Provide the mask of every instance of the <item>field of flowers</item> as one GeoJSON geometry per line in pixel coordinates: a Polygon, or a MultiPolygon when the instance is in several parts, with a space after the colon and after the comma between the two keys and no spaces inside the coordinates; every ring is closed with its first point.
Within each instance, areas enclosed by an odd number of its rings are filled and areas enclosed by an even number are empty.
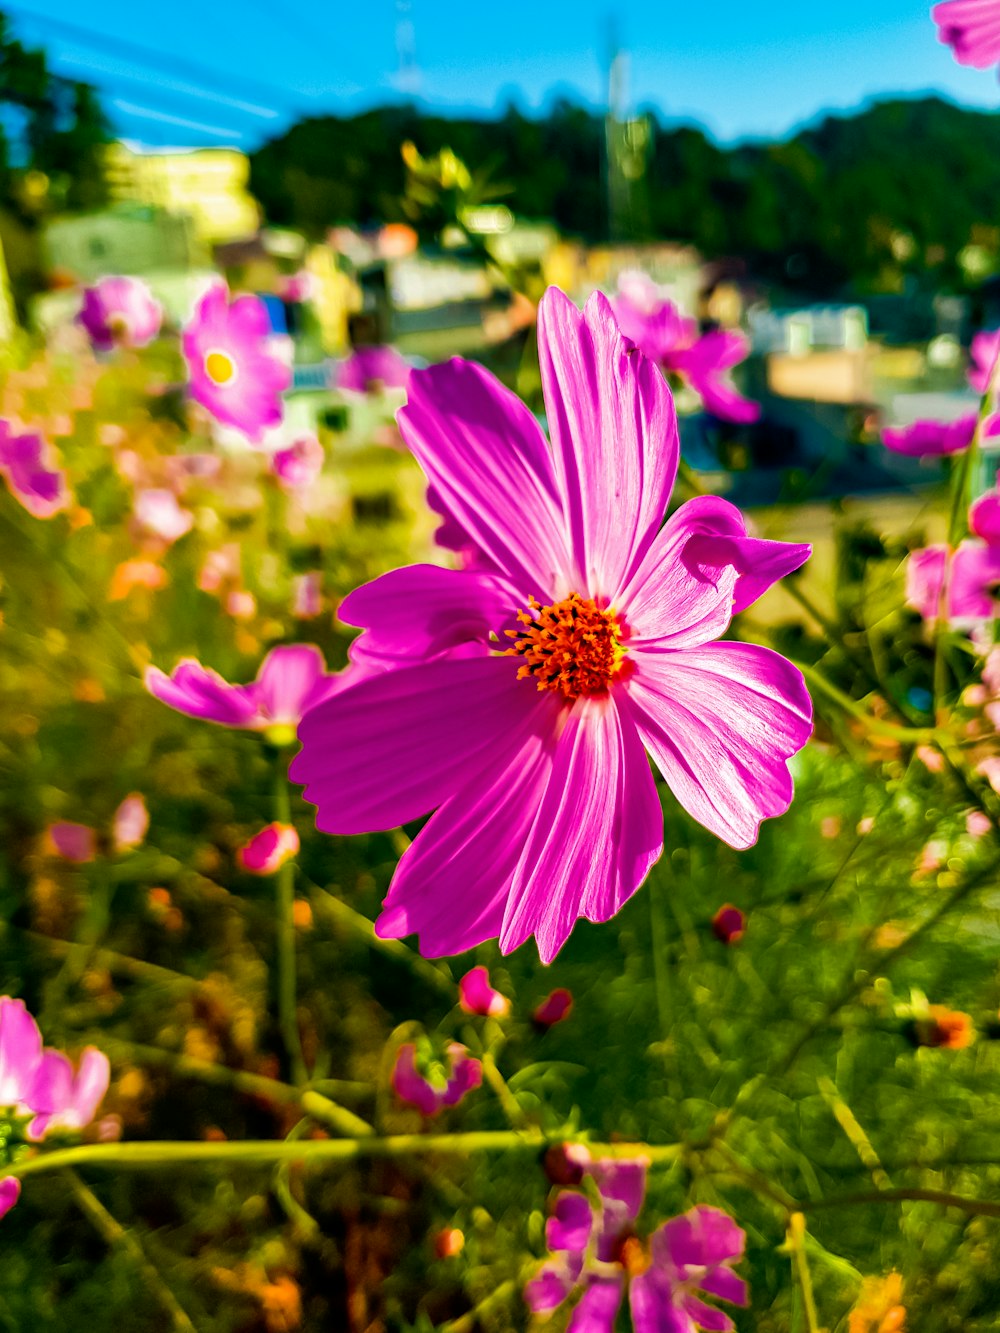
{"type": "MultiPolygon", "coordinates": [[[[113,1328],[221,1333],[500,1333],[547,1328],[575,1333],[985,1333],[1000,1327],[1000,967],[1000,490],[982,489],[983,455],[995,433],[1000,330],[976,335],[968,381],[982,396],[977,416],[886,433],[882,445],[941,467],[916,526],[900,538],[836,516],[834,571],[810,564],[810,550],[708,493],[680,453],[672,386],[733,422],[757,414],[729,377],[747,349],[740,333],[703,333],[636,274],[581,308],[550,287],[511,385],[469,360],[411,369],[391,347],[360,348],[339,370],[346,412],[303,434],[284,421],[291,374],[259,299],[214,284],[176,328],[138,279],[108,277],[87,291],[78,319],[42,339],[26,333],[0,351],[0,1317],[11,1333],[113,1328]]],[[[983,64],[978,0],[947,0],[938,19],[961,59],[983,64]]]]}

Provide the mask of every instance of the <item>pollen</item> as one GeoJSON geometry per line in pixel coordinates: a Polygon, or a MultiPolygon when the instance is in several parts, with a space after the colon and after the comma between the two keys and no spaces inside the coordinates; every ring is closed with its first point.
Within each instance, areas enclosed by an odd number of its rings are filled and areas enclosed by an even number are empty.
{"type": "Polygon", "coordinates": [[[517,613],[521,628],[505,632],[514,642],[508,653],[525,658],[518,674],[519,678],[534,678],[539,690],[550,689],[561,693],[567,701],[606,694],[615,677],[622,671],[625,651],[622,641],[622,630],[613,610],[604,608],[574,592],[564,599],[544,608],[532,597],[529,609],[517,613]]]}
{"type": "Polygon", "coordinates": [[[206,354],[204,362],[205,371],[209,378],[218,386],[223,386],[229,383],[235,378],[236,372],[235,362],[229,354],[220,350],[211,350],[206,354]]]}

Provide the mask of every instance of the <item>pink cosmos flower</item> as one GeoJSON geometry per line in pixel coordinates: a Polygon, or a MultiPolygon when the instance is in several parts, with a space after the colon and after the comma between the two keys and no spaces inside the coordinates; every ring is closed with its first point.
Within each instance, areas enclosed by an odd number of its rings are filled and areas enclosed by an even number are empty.
{"type": "Polygon", "coordinates": [[[291,385],[291,369],[268,351],[269,322],[265,305],[257,296],[243,295],[229,303],[227,288],[216,284],[201,298],[191,322],[183,330],[183,350],[189,371],[191,395],[219,421],[240,431],[252,442],[259,441],[266,429],[280,424],[283,412],[280,394],[291,385]]]}
{"type": "Polygon", "coordinates": [[[64,472],[48,464],[50,451],[42,436],[35,432],[16,434],[8,421],[0,420],[0,471],[13,495],[33,517],[47,519],[68,506],[70,498],[64,472]]]}
{"type": "Polygon", "coordinates": [[[991,832],[993,825],[988,815],[979,810],[969,810],[966,815],[966,832],[974,837],[979,838],[991,832]]]}
{"type": "Polygon", "coordinates": [[[152,488],[139,491],[135,496],[133,512],[138,523],[150,533],[171,544],[190,531],[194,523],[194,515],[188,510],[181,507],[173,490],[152,488]]]}
{"type": "Polygon", "coordinates": [[[944,0],[932,7],[931,14],[939,29],[939,40],[952,48],[958,63],[984,69],[1000,61],[1000,13],[994,0],[944,0]]]}
{"type": "Polygon", "coordinates": [[[297,439],[288,447],[277,450],[271,457],[270,464],[271,470],[283,486],[289,489],[301,489],[311,486],[321,472],[324,459],[324,450],[319,440],[314,435],[306,435],[297,439]]]}
{"type": "Polygon", "coordinates": [[[979,497],[971,506],[969,512],[969,526],[973,535],[982,539],[989,545],[1000,546],[1000,491],[992,490],[979,497]]]}
{"type": "Polygon", "coordinates": [[[264,876],[273,874],[299,851],[300,843],[296,829],[290,825],[275,822],[266,826],[238,850],[237,858],[243,869],[252,874],[264,876]]]}
{"type": "Polygon", "coordinates": [[[505,954],[535,934],[543,961],[554,957],[579,917],[607,921],[635,891],[662,850],[663,811],[643,748],[647,749],[682,806],[735,848],[753,845],[762,819],[785,812],[793,794],[786,762],[811,734],[811,703],[799,671],[769,649],[736,642],[714,643],[735,614],[808,557],[809,546],[749,539],[740,512],[720,498],[690,500],[660,529],[677,468],[678,440],[671,393],[656,368],[621,336],[604,296],[593,297],[582,315],[561,292],[550,288],[539,308],[539,348],[552,449],[529,411],[480,366],[459,360],[413,372],[399,426],[428,479],[483,559],[461,572],[423,565],[397,570],[353,592],[340,607],[341,620],[366,627],[351,655],[359,670],[346,688],[307,715],[291,774],[318,808],[317,827],[344,835],[391,828],[437,809],[401,859],[376,929],[383,938],[418,932],[427,955],[458,953],[497,935],[505,954]]]}
{"type": "Polygon", "coordinates": [[[533,1023],[540,1028],[547,1029],[565,1020],[569,1017],[573,1007],[573,997],[570,991],[564,988],[556,988],[535,1009],[533,1015],[533,1023]]]}
{"type": "Polygon", "coordinates": [[[145,346],[158,335],[164,312],[145,283],[135,277],[107,276],[85,290],[78,321],[86,331],[96,349],[106,351],[119,344],[135,347],[145,346]]]}
{"type": "Polygon", "coordinates": [[[322,590],[322,571],[317,570],[307,572],[295,578],[293,586],[293,600],[292,613],[298,619],[315,618],[321,613],[323,605],[322,590]]]}
{"type": "Polygon", "coordinates": [[[408,362],[391,346],[376,345],[356,348],[337,369],[336,388],[359,393],[366,393],[385,388],[405,388],[411,369],[408,362]]]}
{"type": "Polygon", "coordinates": [[[904,427],[884,429],[881,436],[883,444],[890,450],[909,456],[942,455],[959,452],[967,448],[971,442],[975,429],[977,417],[974,413],[951,422],[921,420],[904,427]]]}
{"type": "Polygon", "coordinates": [[[718,329],[699,335],[697,321],[683,316],[670,300],[661,300],[657,286],[641,274],[622,275],[613,305],[622,333],[631,340],[666,373],[676,374],[698,393],[708,411],[724,420],[747,424],[760,417],[760,405],[745,398],[732,385],[727,373],[750,353],[747,340],[741,332],[718,329]]]}
{"type": "Polygon", "coordinates": [[[38,1065],[32,1085],[25,1099],[26,1105],[36,1113],[26,1130],[28,1138],[37,1142],[53,1131],[81,1129],[92,1121],[109,1085],[110,1065],[106,1054],[93,1047],[88,1047],[83,1051],[76,1071],[66,1055],[59,1051],[46,1048],[38,1065]]]}
{"type": "Polygon", "coordinates": [[[711,924],[713,933],[720,942],[727,945],[738,943],[745,933],[746,925],[746,916],[739,908],[731,904],[724,904],[713,916],[711,924]]]}
{"type": "Polygon", "coordinates": [[[510,1001],[490,985],[488,969],[484,966],[476,966],[463,976],[459,983],[459,1003],[464,1012],[480,1016],[503,1017],[510,1012],[510,1001]]]}
{"type": "Polygon", "coordinates": [[[428,1077],[418,1069],[416,1047],[414,1043],[404,1043],[399,1049],[392,1075],[392,1087],[400,1099],[414,1106],[426,1117],[436,1116],[442,1109],[458,1104],[467,1093],[480,1086],[482,1077],[481,1064],[477,1059],[469,1056],[464,1046],[454,1042],[447,1047],[448,1070],[435,1069],[433,1073],[437,1077],[428,1077]]]}
{"type": "MultiPolygon", "coordinates": [[[[945,613],[948,620],[991,619],[997,614],[1000,591],[1000,546],[967,541],[960,544],[951,559],[945,613]]],[[[946,546],[936,545],[911,553],[907,566],[906,599],[927,622],[939,618],[943,583],[948,565],[946,546]]]]}
{"type": "Polygon", "coordinates": [[[326,673],[323,655],[316,646],[308,644],[282,646],[272,649],[262,663],[255,681],[247,685],[232,685],[193,659],[183,659],[169,676],[156,667],[146,668],[145,686],[156,698],[186,715],[237,728],[269,732],[272,737],[279,732],[293,730],[307,711],[330,696],[342,684],[339,676],[326,673]]]}
{"type": "Polygon", "coordinates": [[[84,864],[94,860],[96,853],[96,834],[93,828],[82,824],[64,821],[55,823],[48,828],[49,837],[57,854],[64,859],[77,864],[84,864]]]}
{"type": "Polygon", "coordinates": [[[1000,352],[1000,329],[980,332],[973,337],[970,347],[971,364],[968,371],[968,381],[971,388],[981,395],[986,393],[997,357],[1000,352]]]}
{"type": "Polygon", "coordinates": [[[112,827],[112,839],[115,852],[128,851],[142,844],[149,827],[149,815],[143,795],[139,793],[130,793],[120,804],[114,813],[112,827]]]}
{"type": "Polygon", "coordinates": [[[42,1056],[42,1039],[34,1019],[27,1010],[23,1001],[3,995],[0,999],[0,1108],[15,1108],[28,1100],[42,1056]]]}

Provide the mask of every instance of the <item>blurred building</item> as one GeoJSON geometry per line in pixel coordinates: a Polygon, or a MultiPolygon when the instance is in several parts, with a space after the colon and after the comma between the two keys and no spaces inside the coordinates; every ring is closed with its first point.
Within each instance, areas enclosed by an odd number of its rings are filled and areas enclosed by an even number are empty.
{"type": "Polygon", "coordinates": [[[226,148],[188,149],[179,148],[155,149],[117,141],[107,147],[105,155],[105,175],[111,198],[115,201],[151,205],[191,219],[198,240],[211,244],[252,236],[258,229],[260,218],[258,205],[248,191],[249,160],[242,152],[226,148]]]}
{"type": "Polygon", "coordinates": [[[42,259],[45,272],[54,285],[86,284],[108,274],[126,274],[140,276],[163,270],[187,270],[205,263],[208,255],[198,241],[190,218],[170,213],[161,208],[134,204],[128,204],[98,212],[58,217],[45,224],[42,235],[42,259]]]}

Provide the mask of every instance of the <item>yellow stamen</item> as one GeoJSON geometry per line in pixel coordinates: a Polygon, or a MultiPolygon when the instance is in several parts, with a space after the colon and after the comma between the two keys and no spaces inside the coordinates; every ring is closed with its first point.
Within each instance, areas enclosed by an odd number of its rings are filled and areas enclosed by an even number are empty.
{"type": "Polygon", "coordinates": [[[518,673],[519,678],[534,677],[538,690],[551,689],[561,693],[566,700],[604,695],[612,682],[623,670],[625,649],[622,642],[622,627],[612,608],[604,608],[574,592],[552,606],[542,607],[534,598],[530,599],[531,610],[517,612],[523,629],[505,631],[515,642],[507,653],[521,655],[526,660],[518,673]]]}

